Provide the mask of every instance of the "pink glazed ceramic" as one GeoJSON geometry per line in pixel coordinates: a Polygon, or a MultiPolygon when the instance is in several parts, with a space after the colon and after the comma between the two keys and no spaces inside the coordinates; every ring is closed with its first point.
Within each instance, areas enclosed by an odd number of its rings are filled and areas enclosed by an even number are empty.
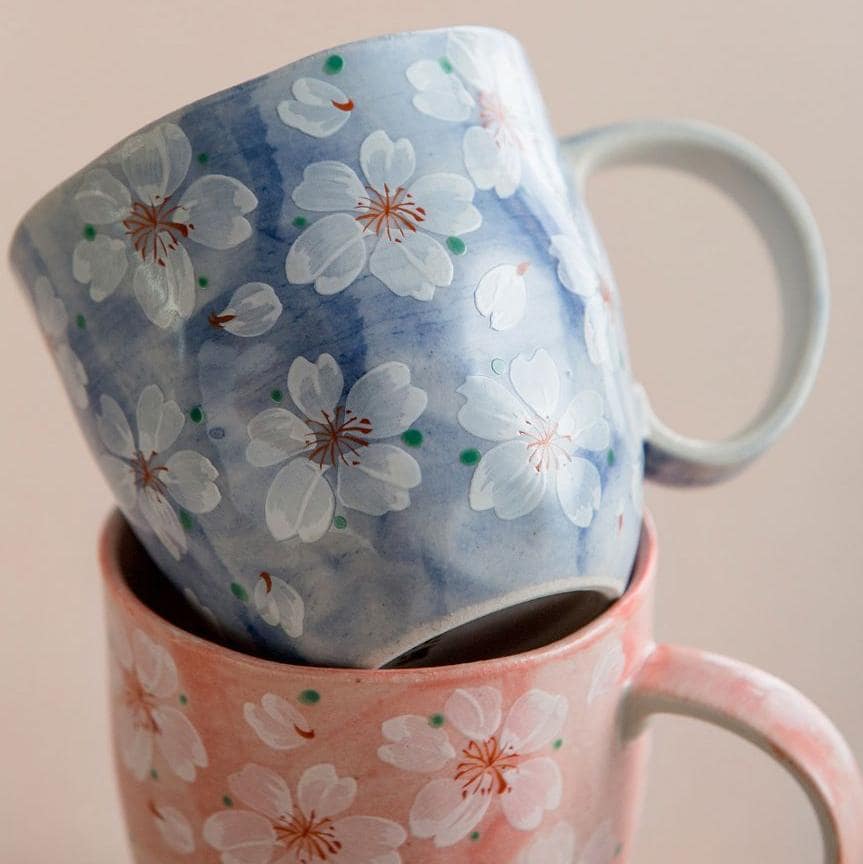
{"type": "Polygon", "coordinates": [[[658,712],[685,714],[725,726],[767,750],[799,780],[814,805],[823,829],[827,861],[857,864],[863,859],[863,786],[855,761],[839,733],[815,706],[783,682],[739,662],[652,641],[652,603],[658,544],[650,520],[646,520],[634,581],[622,599],[587,627],[546,647],[515,656],[448,667],[390,670],[358,670],[300,667],[253,658],[207,642],[164,620],[137,598],[128,584],[142,568],[140,550],[121,516],[113,516],[101,538],[113,683],[113,729],[123,803],[136,864],[195,862],[233,864],[620,864],[629,860],[645,769],[644,718],[658,712]]]}

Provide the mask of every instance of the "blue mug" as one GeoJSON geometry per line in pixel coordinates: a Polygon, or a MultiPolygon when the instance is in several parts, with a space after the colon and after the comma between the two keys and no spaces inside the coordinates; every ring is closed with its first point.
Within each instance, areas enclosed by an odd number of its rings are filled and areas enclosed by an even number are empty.
{"type": "Polygon", "coordinates": [[[90,446],[121,508],[157,565],[224,640],[279,659],[372,668],[446,646],[447,633],[481,633],[495,614],[515,628],[521,604],[589,589],[612,599],[625,590],[640,537],[642,473],[675,484],[711,482],[736,472],[773,441],[805,400],[820,357],[827,317],[826,277],[820,241],[807,206],[784,172],[751,145],[710,127],[680,122],[624,124],[557,143],[518,41],[497,30],[463,27],[375,38],[317,54],[181,109],[121,142],[45,197],[24,217],[12,245],[13,264],[32,300],[90,446]],[[583,185],[597,167],[634,160],[675,165],[715,180],[752,214],[776,257],[785,307],[783,357],[773,390],[758,418],[730,441],[706,442],[682,438],[657,421],[633,380],[625,347],[619,298],[606,257],[584,204],[583,185]]]}

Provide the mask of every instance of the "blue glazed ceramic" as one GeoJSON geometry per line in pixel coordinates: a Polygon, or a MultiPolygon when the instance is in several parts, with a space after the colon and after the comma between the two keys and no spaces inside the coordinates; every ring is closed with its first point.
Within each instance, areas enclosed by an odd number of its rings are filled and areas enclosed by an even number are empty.
{"type": "Polygon", "coordinates": [[[88,441],[127,518],[158,565],[227,639],[280,658],[338,665],[379,666],[455,626],[532,598],[586,588],[615,597],[626,587],[640,532],[645,413],[628,368],[618,297],[604,253],[579,196],[569,193],[539,94],[518,43],[507,34],[477,27],[376,38],[316,55],[187,107],[130,136],[38,203],[25,218],[13,244],[13,261],[32,299],[88,441]]]}

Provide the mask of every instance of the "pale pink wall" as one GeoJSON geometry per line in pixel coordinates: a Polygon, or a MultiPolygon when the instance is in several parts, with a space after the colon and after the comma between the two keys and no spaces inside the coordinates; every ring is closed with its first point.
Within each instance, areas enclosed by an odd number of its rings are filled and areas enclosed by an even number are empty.
{"type": "MultiPolygon", "coordinates": [[[[730,653],[761,665],[797,684],[829,712],[863,758],[863,505],[863,402],[859,377],[863,361],[861,106],[863,102],[863,5],[853,0],[806,2],[679,0],[589,3],[491,0],[417,2],[214,2],[1,0],[0,10],[0,102],[3,106],[1,236],[8,239],[18,216],[36,197],[122,135],[186,102],[337,42],[386,31],[469,22],[505,26],[525,41],[560,133],[630,116],[682,115],[723,123],[779,157],[808,195],[824,232],[833,280],[833,317],[823,372],[802,418],[770,454],[734,483],[701,492],[648,491],[662,542],[658,628],[663,637],[730,653]]],[[[0,612],[0,861],[18,864],[122,864],[127,861],[106,744],[103,653],[94,538],[110,500],[81,440],[38,333],[7,272],[0,337],[1,415],[0,546],[4,553],[0,612]]],[[[664,417],[692,434],[726,432],[754,408],[768,380],[778,338],[770,269],[755,237],[729,204],[702,186],[656,172],[628,171],[596,180],[591,200],[618,274],[636,369],[664,417]]],[[[654,764],[637,862],[805,864],[819,860],[819,841],[801,792],[762,755],[721,733],[681,719],[657,722],[654,764]]]]}

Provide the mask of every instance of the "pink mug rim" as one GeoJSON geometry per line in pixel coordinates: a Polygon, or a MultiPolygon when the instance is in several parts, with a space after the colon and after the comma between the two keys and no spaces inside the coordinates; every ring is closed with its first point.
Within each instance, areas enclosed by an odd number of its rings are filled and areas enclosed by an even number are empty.
{"type": "Polygon", "coordinates": [[[118,509],[113,510],[105,520],[99,537],[99,561],[103,582],[109,596],[116,596],[137,621],[148,621],[155,629],[166,630],[203,651],[221,657],[221,662],[250,667],[275,675],[314,676],[333,681],[353,679],[354,683],[406,683],[419,680],[456,678],[480,676],[492,670],[499,674],[513,668],[548,663],[564,655],[592,645],[616,625],[631,618],[634,610],[641,607],[649,594],[655,575],[658,553],[657,535],[651,514],[645,510],[642,526],[641,537],[631,581],[624,594],[594,620],[573,633],[546,645],[523,652],[495,658],[441,666],[406,668],[361,668],[300,665],[254,656],[200,637],[177,626],[142,602],[130,588],[121,570],[119,559],[120,543],[125,533],[131,533],[131,528],[118,509]]]}

